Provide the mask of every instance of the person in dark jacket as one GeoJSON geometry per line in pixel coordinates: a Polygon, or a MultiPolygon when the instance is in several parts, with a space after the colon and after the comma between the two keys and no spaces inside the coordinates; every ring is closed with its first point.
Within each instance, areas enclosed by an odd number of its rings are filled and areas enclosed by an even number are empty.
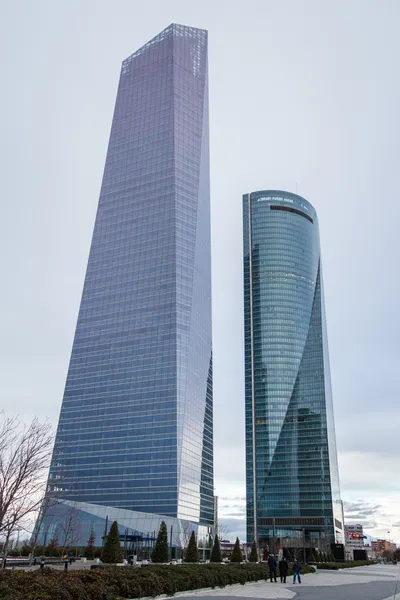
{"type": "Polygon", "coordinates": [[[296,560],[293,566],[293,584],[297,583],[296,582],[296,577],[298,578],[298,582],[301,583],[300,573],[301,571],[301,566],[298,560],[296,560]]]}
{"type": "Polygon", "coordinates": [[[274,576],[274,582],[277,582],[277,564],[275,556],[271,553],[268,558],[268,564],[270,576],[270,581],[272,582],[274,576]]]}
{"type": "Polygon", "coordinates": [[[288,564],[284,556],[279,562],[279,569],[280,579],[281,583],[286,583],[286,579],[288,570],[288,564]]]}

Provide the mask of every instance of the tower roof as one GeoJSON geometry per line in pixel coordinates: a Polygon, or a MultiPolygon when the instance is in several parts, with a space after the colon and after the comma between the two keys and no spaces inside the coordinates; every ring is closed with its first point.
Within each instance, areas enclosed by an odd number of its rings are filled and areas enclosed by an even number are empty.
{"type": "Polygon", "coordinates": [[[126,60],[127,61],[142,54],[151,47],[158,44],[167,38],[175,36],[178,37],[196,38],[201,37],[206,38],[208,32],[204,29],[200,29],[175,23],[171,23],[171,24],[129,56],[126,60]]]}

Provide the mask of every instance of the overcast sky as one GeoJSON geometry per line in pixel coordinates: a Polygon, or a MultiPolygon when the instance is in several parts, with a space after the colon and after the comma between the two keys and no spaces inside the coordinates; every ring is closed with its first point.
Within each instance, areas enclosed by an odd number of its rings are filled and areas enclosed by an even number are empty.
{"type": "Polygon", "coordinates": [[[1,89],[0,97],[2,210],[1,259],[1,407],[26,419],[36,414],[57,424],[86,267],[117,88],[121,61],[172,22],[209,29],[210,124],[215,385],[214,389],[216,490],[230,537],[244,536],[244,419],[241,195],[246,192],[270,187],[298,192],[313,203],[319,215],[342,495],[349,520],[366,524],[369,535],[391,537],[400,542],[399,391],[399,209],[400,3],[396,0],[171,0],[4,0],[0,3],[1,89]]]}

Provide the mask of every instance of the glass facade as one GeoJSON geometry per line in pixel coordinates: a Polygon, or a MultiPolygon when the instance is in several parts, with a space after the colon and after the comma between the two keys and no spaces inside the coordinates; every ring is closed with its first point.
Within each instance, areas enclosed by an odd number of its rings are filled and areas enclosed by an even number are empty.
{"type": "Polygon", "coordinates": [[[308,201],[297,195],[280,191],[269,190],[243,195],[244,254],[245,358],[246,456],[247,518],[247,538],[249,543],[254,539],[271,550],[293,547],[318,548],[326,552],[331,543],[343,541],[343,519],[340,495],[324,304],[318,221],[316,212],[308,201]]]}
{"type": "Polygon", "coordinates": [[[213,445],[210,225],[207,46],[207,31],[173,24],[123,62],[94,231],[48,483],[48,494],[61,500],[166,516],[208,526],[214,523],[213,488],[213,445]]]}

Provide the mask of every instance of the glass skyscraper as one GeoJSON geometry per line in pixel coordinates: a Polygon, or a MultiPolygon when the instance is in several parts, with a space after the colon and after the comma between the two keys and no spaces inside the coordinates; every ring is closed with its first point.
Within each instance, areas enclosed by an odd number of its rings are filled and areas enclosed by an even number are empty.
{"type": "Polygon", "coordinates": [[[340,495],[323,291],[318,221],[316,211],[308,201],[298,195],[282,191],[266,190],[243,195],[244,253],[245,362],[247,528],[248,543],[256,539],[261,547],[270,551],[318,548],[329,552],[332,543],[343,543],[343,514],[340,495]]]}
{"type": "Polygon", "coordinates": [[[182,543],[183,529],[190,527],[207,540],[214,522],[213,487],[213,428],[210,224],[207,32],[173,23],[123,62],[94,231],[48,482],[48,497],[58,499],[51,516],[45,516],[43,528],[48,538],[68,510],[78,511],[80,543],[85,543],[92,527],[99,545],[107,522],[117,519],[122,529],[144,539],[154,538],[162,518],[173,531],[173,545],[182,543]]]}

